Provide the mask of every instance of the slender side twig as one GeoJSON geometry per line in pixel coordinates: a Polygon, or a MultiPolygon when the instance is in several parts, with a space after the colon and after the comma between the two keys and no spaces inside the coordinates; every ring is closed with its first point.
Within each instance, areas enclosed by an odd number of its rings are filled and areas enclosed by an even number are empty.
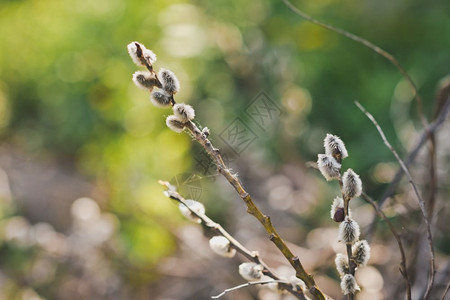
{"type": "Polygon", "coordinates": [[[371,204],[380,217],[385,221],[396,240],[398,245],[399,250],[401,255],[401,260],[399,270],[401,274],[404,279],[407,293],[407,299],[410,300],[412,299],[411,290],[411,284],[408,276],[406,264],[406,257],[402,241],[400,236],[397,232],[395,228],[392,223],[386,216],[383,211],[379,208],[374,200],[364,192],[362,194],[362,198],[366,201],[371,204]]]}
{"type": "Polygon", "coordinates": [[[256,206],[248,192],[243,187],[240,181],[236,175],[231,173],[230,169],[225,164],[218,149],[214,147],[207,137],[199,129],[196,124],[190,121],[185,124],[185,126],[197,141],[213,159],[219,171],[234,188],[240,197],[245,203],[247,207],[247,212],[255,217],[263,226],[266,231],[269,235],[269,238],[276,246],[296,271],[296,276],[300,279],[304,281],[310,292],[316,299],[325,299],[323,292],[318,288],[312,275],[308,274],[301,263],[299,257],[294,255],[285,242],[279,235],[272,223],[270,217],[262,213],[262,211],[256,206]]]}
{"type": "MultiPolygon", "coordinates": [[[[428,130],[423,130],[416,144],[407,156],[404,162],[407,167],[416,160],[418,154],[427,141],[428,133],[435,133],[439,129],[446,119],[450,108],[450,96],[442,106],[438,114],[433,122],[428,126],[428,130]]],[[[391,197],[394,193],[397,186],[403,177],[404,173],[401,167],[400,167],[395,174],[393,179],[388,186],[385,191],[383,195],[379,201],[377,201],[377,206],[381,209],[384,205],[385,201],[391,197]]],[[[369,227],[368,234],[372,235],[375,228],[376,220],[377,220],[375,216],[369,227]]]]}
{"type": "Polygon", "coordinates": [[[280,280],[274,280],[270,281],[265,281],[249,282],[224,290],[223,292],[215,296],[210,297],[213,299],[217,299],[223,296],[228,292],[234,291],[239,289],[247,287],[253,285],[261,285],[275,283],[287,283],[287,282],[280,280]]]}
{"type": "Polygon", "coordinates": [[[433,242],[432,234],[431,230],[431,226],[427,216],[427,212],[425,206],[424,201],[419,192],[416,185],[413,180],[411,175],[408,169],[396,151],[388,141],[383,131],[375,119],[359,102],[355,101],[355,103],[358,107],[369,119],[373,123],[380,135],[384,143],[393,154],[405,173],[412,188],[417,198],[419,206],[423,216],[424,221],[426,225],[428,242],[430,255],[430,266],[431,270],[427,287],[424,297],[424,299],[428,299],[428,295],[429,296],[434,283],[435,273],[436,273],[435,264],[433,242]]]}
{"type": "Polygon", "coordinates": [[[312,17],[296,7],[288,0],[282,0],[289,9],[296,14],[302,18],[312,23],[320,26],[329,30],[333,31],[354,41],[365,46],[386,59],[393,65],[397,68],[402,75],[407,81],[413,91],[414,98],[416,99],[417,104],[417,108],[418,114],[425,128],[428,123],[424,115],[423,111],[423,107],[422,100],[418,92],[418,90],[414,82],[406,70],[393,55],[376,45],[369,41],[354,34],[332,25],[320,21],[312,17]]]}
{"type": "Polygon", "coordinates": [[[450,288],[450,280],[449,283],[448,283],[441,299],[441,300],[445,300],[445,298],[450,288]]]}
{"type": "Polygon", "coordinates": [[[198,218],[202,220],[202,222],[205,226],[228,239],[231,245],[236,251],[240,253],[249,260],[258,264],[262,265],[264,268],[263,273],[272,278],[276,280],[271,282],[278,282],[282,283],[279,287],[288,291],[299,299],[304,299],[303,293],[294,289],[290,283],[281,280],[268,266],[259,256],[258,251],[250,251],[239,242],[230,234],[219,224],[215,222],[206,215],[204,214],[199,214],[194,210],[186,203],[186,199],[182,196],[176,191],[176,187],[170,184],[169,182],[160,180],[159,183],[166,188],[165,194],[170,198],[182,204],[193,214],[198,218]]]}

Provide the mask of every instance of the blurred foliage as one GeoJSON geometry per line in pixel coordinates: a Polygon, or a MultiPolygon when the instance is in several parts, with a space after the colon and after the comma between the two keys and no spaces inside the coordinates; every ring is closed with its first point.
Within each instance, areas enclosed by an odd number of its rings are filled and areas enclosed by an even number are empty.
{"type": "MultiPolygon", "coordinates": [[[[392,156],[381,142],[375,129],[352,102],[357,99],[373,114],[401,154],[411,145],[415,132],[420,129],[415,103],[406,83],[397,70],[383,58],[357,43],[304,21],[289,11],[282,1],[257,0],[205,1],[144,1],[104,0],[94,1],[19,0],[0,2],[0,130],[2,144],[37,160],[54,162],[101,188],[105,193],[99,198],[103,210],[114,213],[120,222],[119,233],[124,258],[134,266],[150,268],[177,248],[174,231],[181,219],[174,205],[164,198],[157,180],[166,179],[194,170],[201,149],[192,147],[188,135],[177,135],[166,128],[164,119],[171,111],[152,108],[146,93],[135,88],[130,78],[135,69],[126,52],[126,45],[134,39],[141,42],[158,54],[157,66],[172,68],[182,82],[177,101],[194,104],[200,124],[211,127],[213,141],[221,144],[217,136],[230,121],[239,116],[248,121],[242,112],[260,91],[264,91],[284,111],[275,130],[258,131],[259,139],[246,151],[260,153],[258,163],[279,166],[288,163],[315,160],[326,132],[337,134],[346,142],[351,155],[345,164],[361,174],[369,192],[379,195],[395,167],[392,156]]],[[[448,74],[450,40],[449,1],[343,1],[321,0],[295,2],[298,6],[317,18],[346,29],[371,41],[395,55],[413,77],[424,100],[425,114],[431,115],[437,82],[448,74]]],[[[227,212],[226,195],[206,188],[202,199],[208,203],[218,202],[211,210],[216,219],[226,221],[227,212]]],[[[27,254],[13,251],[7,264],[20,269],[27,254]]],[[[318,207],[308,222],[321,223],[315,216],[324,215],[324,207],[318,207]]],[[[4,218],[21,213],[19,205],[3,214],[4,218]]],[[[50,289],[42,294],[52,295],[50,289]]]]}

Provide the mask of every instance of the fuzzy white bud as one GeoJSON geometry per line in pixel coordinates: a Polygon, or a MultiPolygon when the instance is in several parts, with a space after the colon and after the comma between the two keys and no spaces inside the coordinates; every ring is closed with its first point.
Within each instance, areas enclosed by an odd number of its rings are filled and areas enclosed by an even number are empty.
{"type": "Polygon", "coordinates": [[[340,197],[336,197],[333,202],[331,208],[330,212],[331,218],[332,219],[336,222],[341,222],[343,221],[345,217],[344,206],[344,202],[342,198],[340,197]]]}
{"type": "Polygon", "coordinates": [[[194,119],[195,115],[195,112],[192,106],[184,104],[185,103],[179,103],[181,104],[176,104],[173,106],[173,110],[174,114],[177,118],[183,122],[186,122],[191,120],[194,119]]]}
{"type": "Polygon", "coordinates": [[[232,257],[236,254],[236,250],[230,246],[230,243],[228,239],[223,236],[213,236],[209,241],[210,248],[217,254],[222,256],[225,257],[232,257]]]}
{"type": "Polygon", "coordinates": [[[294,275],[292,275],[291,277],[290,275],[289,281],[295,291],[302,291],[302,292],[307,290],[307,287],[304,281],[300,279],[294,275]]]}
{"type": "Polygon", "coordinates": [[[183,122],[180,121],[176,116],[172,115],[171,115],[166,118],[166,124],[168,127],[170,129],[177,133],[181,133],[185,127],[183,122]]]}
{"type": "Polygon", "coordinates": [[[132,79],[136,86],[144,90],[150,90],[150,91],[157,85],[157,81],[155,77],[148,71],[136,71],[133,75],[132,79]]]}
{"type": "Polygon", "coordinates": [[[360,229],[358,223],[352,219],[350,217],[346,216],[344,221],[340,224],[339,228],[338,237],[339,240],[347,244],[352,244],[356,242],[359,238],[360,234],[360,229]]]}
{"type": "Polygon", "coordinates": [[[248,281],[256,281],[260,280],[263,275],[262,271],[264,269],[262,265],[251,262],[246,262],[248,263],[243,263],[239,265],[239,273],[242,277],[248,281]]]}
{"type": "Polygon", "coordinates": [[[208,137],[210,135],[210,131],[208,127],[204,127],[202,130],[202,134],[206,137],[208,137]]]}
{"type": "Polygon", "coordinates": [[[205,213],[205,208],[203,204],[199,202],[194,200],[189,199],[185,201],[185,202],[188,207],[181,203],[179,205],[179,209],[182,214],[189,219],[195,222],[200,223],[201,223],[201,219],[200,219],[194,214],[193,214],[191,210],[192,210],[199,215],[204,215],[205,213]]]}
{"type": "Polygon", "coordinates": [[[179,81],[173,72],[169,70],[162,68],[161,68],[158,74],[158,76],[162,84],[162,87],[166,92],[170,94],[174,94],[178,92],[180,88],[180,84],[179,81]]]}
{"type": "Polygon", "coordinates": [[[325,177],[327,181],[334,179],[338,179],[340,175],[340,171],[341,165],[331,156],[324,154],[318,154],[318,159],[317,161],[318,167],[323,176],[325,177]]]}
{"type": "Polygon", "coordinates": [[[342,184],[343,182],[343,187],[342,189],[343,195],[346,199],[350,199],[361,196],[362,191],[362,183],[360,178],[352,169],[348,169],[343,175],[342,184]]]}
{"type": "Polygon", "coordinates": [[[137,42],[131,42],[131,43],[127,45],[127,49],[130,56],[134,63],[139,66],[146,66],[145,62],[146,62],[150,65],[151,65],[156,62],[157,58],[155,54],[150,50],[145,48],[145,46],[137,42]]]}
{"type": "Polygon", "coordinates": [[[158,107],[166,107],[170,106],[171,100],[170,95],[163,91],[153,91],[150,96],[150,100],[152,103],[154,105],[158,107]]]}
{"type": "Polygon", "coordinates": [[[340,161],[345,158],[348,157],[348,153],[346,149],[345,145],[341,139],[337,136],[329,134],[327,134],[324,140],[324,146],[326,154],[333,157],[338,161],[340,161]]]}
{"type": "Polygon", "coordinates": [[[338,253],[336,256],[335,260],[336,268],[338,272],[341,277],[348,273],[349,273],[349,268],[348,257],[345,255],[341,253],[338,253]]]}
{"type": "Polygon", "coordinates": [[[367,241],[365,240],[360,240],[362,241],[357,241],[352,247],[352,256],[358,266],[365,266],[369,260],[370,258],[370,247],[367,241]]]}
{"type": "Polygon", "coordinates": [[[345,295],[350,294],[354,294],[355,292],[360,290],[360,288],[356,282],[356,281],[353,275],[349,274],[347,274],[342,277],[342,278],[340,286],[344,294],[345,295]]]}

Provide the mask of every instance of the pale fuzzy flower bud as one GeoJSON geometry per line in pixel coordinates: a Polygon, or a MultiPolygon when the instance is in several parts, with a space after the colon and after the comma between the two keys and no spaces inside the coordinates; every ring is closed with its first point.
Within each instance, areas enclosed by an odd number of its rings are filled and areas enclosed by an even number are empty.
{"type": "Polygon", "coordinates": [[[192,106],[184,104],[185,103],[181,103],[179,104],[175,104],[173,107],[174,114],[177,118],[183,122],[186,122],[191,120],[194,119],[195,115],[195,112],[192,106]]]}
{"type": "Polygon", "coordinates": [[[157,58],[155,54],[150,50],[145,48],[145,46],[137,42],[131,42],[131,43],[127,45],[128,52],[134,63],[139,66],[146,66],[145,62],[146,62],[150,65],[151,65],[156,62],[157,58]]]}
{"type": "Polygon", "coordinates": [[[180,88],[180,84],[177,78],[173,72],[169,70],[162,68],[161,68],[158,74],[158,76],[161,82],[163,87],[162,87],[166,92],[170,94],[174,94],[178,92],[180,88]]]}
{"type": "Polygon", "coordinates": [[[236,254],[236,250],[230,246],[230,243],[228,239],[223,236],[213,236],[209,241],[210,248],[217,254],[226,257],[232,257],[236,254]]]}
{"type": "Polygon", "coordinates": [[[354,294],[355,292],[360,290],[360,288],[356,282],[356,281],[353,275],[349,274],[345,274],[341,281],[341,288],[344,294],[345,295],[350,294],[354,294]]]}
{"type": "Polygon", "coordinates": [[[345,217],[344,206],[344,202],[342,198],[340,197],[336,197],[333,202],[331,207],[330,214],[332,219],[336,222],[341,222],[343,221],[345,217]]]}
{"type": "Polygon", "coordinates": [[[171,100],[170,95],[163,91],[153,91],[151,94],[150,99],[153,105],[157,106],[158,107],[166,107],[170,106],[171,100]]]}
{"type": "Polygon", "coordinates": [[[294,275],[292,275],[289,279],[289,281],[295,291],[306,291],[307,289],[307,287],[303,280],[300,279],[294,275]]]}
{"type": "Polygon", "coordinates": [[[133,75],[132,79],[136,86],[144,90],[150,90],[150,91],[157,85],[157,81],[155,77],[148,71],[136,71],[133,75]]]}
{"type": "Polygon", "coordinates": [[[352,256],[358,266],[365,266],[369,260],[370,256],[370,247],[367,241],[365,240],[360,240],[362,241],[357,241],[352,247],[352,256]]]}
{"type": "Polygon", "coordinates": [[[204,137],[208,137],[210,135],[210,131],[208,127],[204,127],[202,130],[202,133],[204,137]]]}
{"type": "Polygon", "coordinates": [[[201,220],[190,211],[192,210],[199,215],[204,215],[205,213],[205,208],[203,204],[197,201],[188,199],[190,200],[185,201],[186,205],[191,209],[188,209],[184,204],[180,203],[179,205],[179,209],[182,214],[189,219],[195,222],[200,223],[201,223],[201,220]]]}
{"type": "Polygon", "coordinates": [[[335,158],[338,162],[347,157],[348,157],[348,154],[345,146],[342,140],[337,136],[329,134],[327,134],[324,140],[324,146],[326,154],[335,158]]]}
{"type": "Polygon", "coordinates": [[[248,281],[256,281],[260,280],[263,275],[262,270],[264,269],[262,265],[251,262],[247,262],[249,263],[243,263],[239,265],[239,273],[242,277],[248,281]]]}
{"type": "Polygon", "coordinates": [[[358,223],[352,219],[347,216],[346,215],[345,221],[340,224],[339,228],[338,239],[343,242],[347,244],[352,244],[356,242],[359,238],[360,234],[360,229],[358,223]]]}
{"type": "Polygon", "coordinates": [[[151,50],[144,48],[143,51],[143,56],[145,60],[150,64],[148,65],[152,65],[156,62],[157,58],[156,54],[151,50]]]}
{"type": "Polygon", "coordinates": [[[338,179],[340,175],[340,171],[341,165],[331,156],[330,156],[323,154],[318,154],[318,158],[317,163],[320,171],[327,181],[334,179],[338,179]]]}
{"type": "Polygon", "coordinates": [[[352,169],[348,169],[343,175],[342,184],[343,182],[343,187],[342,189],[343,195],[346,199],[350,199],[361,196],[362,191],[362,183],[360,178],[352,169]]]}
{"type": "Polygon", "coordinates": [[[181,133],[183,130],[185,126],[184,123],[179,120],[176,116],[172,115],[171,115],[166,118],[166,125],[172,130],[177,133],[181,133]]]}
{"type": "Polygon", "coordinates": [[[346,255],[339,253],[336,256],[335,260],[336,268],[338,272],[341,277],[349,273],[349,267],[348,258],[346,255]]]}

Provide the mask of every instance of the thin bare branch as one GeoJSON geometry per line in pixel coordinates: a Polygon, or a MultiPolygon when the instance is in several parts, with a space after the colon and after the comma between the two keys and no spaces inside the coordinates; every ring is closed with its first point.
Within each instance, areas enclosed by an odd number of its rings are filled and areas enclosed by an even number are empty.
{"type": "MultiPolygon", "coordinates": [[[[442,102],[441,108],[437,114],[435,120],[428,126],[428,130],[424,129],[421,134],[416,144],[405,159],[405,165],[408,166],[414,162],[418,154],[427,141],[428,135],[430,133],[435,133],[439,129],[446,119],[450,108],[450,98],[449,96],[443,104],[442,102]]],[[[399,183],[403,177],[404,173],[401,167],[400,167],[395,174],[393,179],[388,186],[385,191],[383,195],[379,201],[377,201],[377,206],[381,209],[384,205],[385,201],[391,197],[394,193],[399,183]]],[[[376,215],[369,226],[368,235],[372,235],[374,231],[376,222],[376,215]]]]}
{"type": "Polygon", "coordinates": [[[442,297],[441,300],[445,300],[447,294],[450,288],[450,281],[449,281],[444,292],[442,297]]]}
{"type": "Polygon", "coordinates": [[[424,221],[426,225],[428,242],[430,255],[430,276],[425,294],[423,299],[428,299],[428,295],[429,296],[434,283],[435,273],[436,273],[435,264],[433,243],[433,239],[431,230],[431,226],[428,218],[423,198],[421,196],[416,186],[408,169],[396,151],[388,141],[383,131],[375,119],[359,102],[355,101],[355,103],[358,107],[369,119],[374,125],[382,138],[383,142],[392,153],[400,165],[402,169],[406,175],[411,186],[417,198],[419,206],[423,216],[424,221]]]}
{"type": "Polygon", "coordinates": [[[418,90],[414,82],[406,70],[398,61],[394,56],[385,50],[376,45],[369,41],[354,34],[332,25],[320,21],[312,17],[296,7],[288,0],[283,0],[286,6],[293,12],[302,18],[312,23],[320,26],[329,30],[333,31],[354,41],[365,46],[386,59],[396,68],[397,68],[402,75],[406,80],[410,86],[412,90],[417,103],[417,108],[418,114],[424,126],[426,127],[428,123],[423,112],[423,107],[422,100],[418,92],[418,90]]]}
{"type": "Polygon", "coordinates": [[[362,194],[362,198],[366,201],[372,205],[378,215],[385,221],[396,240],[398,245],[401,256],[401,260],[399,270],[401,274],[405,281],[405,285],[407,294],[407,299],[410,300],[412,296],[411,291],[411,283],[408,277],[407,269],[406,264],[406,257],[402,241],[400,236],[395,229],[395,228],[388,218],[386,216],[383,211],[379,208],[374,200],[364,192],[362,194]]]}
{"type": "MultiPolygon", "coordinates": [[[[176,191],[176,187],[170,184],[169,182],[160,180],[159,183],[168,189],[165,192],[166,196],[182,204],[189,209],[191,213],[201,220],[204,225],[214,231],[218,234],[223,236],[229,240],[230,244],[236,251],[240,253],[249,260],[261,265],[264,267],[263,273],[277,281],[281,282],[280,279],[268,266],[259,256],[258,251],[250,251],[239,242],[230,234],[219,224],[215,222],[211,219],[205,214],[199,214],[194,210],[192,210],[190,206],[186,204],[186,199],[182,196],[176,191]]],[[[283,285],[279,287],[288,291],[299,299],[303,299],[303,293],[294,289],[290,283],[283,285]]]]}

